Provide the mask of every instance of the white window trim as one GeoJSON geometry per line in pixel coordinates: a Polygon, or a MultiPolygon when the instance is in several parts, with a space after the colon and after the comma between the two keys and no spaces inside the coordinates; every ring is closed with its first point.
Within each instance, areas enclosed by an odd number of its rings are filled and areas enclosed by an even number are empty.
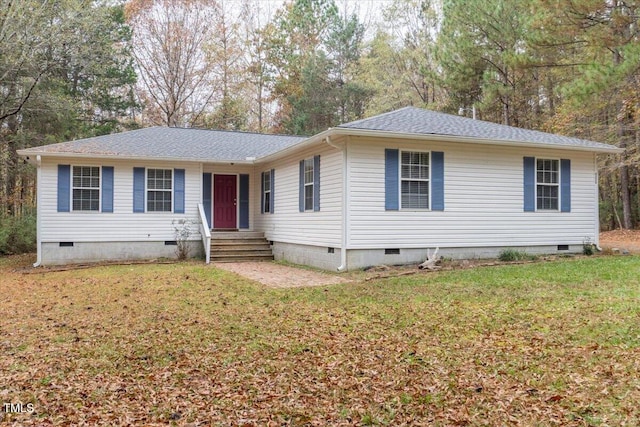
{"type": "Polygon", "coordinates": [[[271,206],[273,202],[273,196],[271,193],[271,181],[273,178],[271,173],[271,169],[262,173],[262,188],[263,186],[262,198],[263,214],[271,213],[271,206]],[[267,192],[270,196],[269,201],[269,205],[267,208],[266,200],[266,196],[267,192]],[[265,186],[265,177],[269,176],[269,186],[265,186]]]}
{"type": "Polygon", "coordinates": [[[432,201],[432,159],[431,150],[402,149],[400,149],[398,159],[398,198],[399,210],[423,212],[431,211],[432,201]],[[402,154],[405,152],[428,153],[429,157],[429,176],[428,180],[422,179],[410,179],[402,178],[402,154]],[[429,195],[427,208],[403,208],[402,203],[402,181],[415,181],[428,182],[428,187],[429,195]]]}
{"type": "Polygon", "coordinates": [[[548,157],[534,157],[535,185],[535,212],[560,212],[561,208],[562,195],[561,194],[561,162],[560,158],[548,157]],[[552,183],[538,183],[537,174],[538,173],[537,164],[538,160],[547,160],[556,161],[558,166],[558,182],[554,184],[552,183]],[[556,186],[558,190],[557,204],[559,206],[555,209],[538,209],[538,197],[537,193],[538,185],[551,186],[556,186]]]}
{"type": "Polygon", "coordinates": [[[175,172],[174,168],[164,167],[145,167],[145,184],[144,203],[145,213],[158,214],[170,214],[174,212],[174,202],[175,176],[175,172]],[[157,170],[171,170],[171,189],[169,190],[148,189],[148,175],[150,169],[157,170]],[[152,211],[148,210],[148,191],[163,191],[171,193],[171,205],[170,210],[166,211],[160,211],[156,210],[152,211]]]}
{"type": "Polygon", "coordinates": [[[103,183],[102,170],[102,166],[91,165],[81,164],[76,165],[71,165],[70,178],[71,181],[70,186],[70,212],[79,213],[85,213],[89,214],[98,213],[102,212],[102,189],[103,183]],[[74,209],[74,200],[73,195],[74,189],[95,189],[92,187],[75,187],[73,184],[74,170],[77,166],[78,168],[85,167],[97,167],[99,171],[98,200],[98,210],[90,210],[74,209]]]}
{"type": "Polygon", "coordinates": [[[315,181],[315,166],[314,157],[310,157],[312,158],[304,159],[303,175],[304,183],[303,181],[304,201],[304,212],[310,211],[314,211],[315,205],[315,187],[314,189],[315,181]],[[312,192],[311,207],[308,208],[306,205],[306,187],[308,186],[312,187],[312,192]],[[312,179],[310,183],[306,183],[306,165],[309,161],[311,165],[311,171],[312,171],[311,175],[312,179]]]}

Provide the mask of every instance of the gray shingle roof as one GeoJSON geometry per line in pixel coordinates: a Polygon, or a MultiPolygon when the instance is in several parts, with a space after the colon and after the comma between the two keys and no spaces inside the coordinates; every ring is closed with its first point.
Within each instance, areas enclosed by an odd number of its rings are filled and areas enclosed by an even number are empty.
{"type": "Polygon", "coordinates": [[[83,154],[101,156],[115,156],[145,158],[163,158],[208,161],[243,161],[249,158],[260,158],[279,151],[303,141],[307,137],[259,134],[255,133],[207,130],[186,128],[152,127],[137,130],[83,139],[27,149],[20,152],[25,155],[32,153],[55,154],[83,154]]]}
{"type": "MultiPolygon", "coordinates": [[[[335,131],[329,130],[309,139],[305,137],[261,134],[244,132],[220,131],[185,128],[152,127],[132,131],[83,139],[21,150],[20,155],[34,154],[104,156],[119,156],[125,158],[177,159],[210,162],[239,162],[262,158],[279,152],[304,141],[312,142],[321,140],[325,133],[330,134],[335,131]]],[[[528,130],[411,107],[340,125],[334,129],[343,133],[350,130],[360,130],[376,132],[390,132],[403,134],[445,136],[471,138],[483,143],[502,142],[509,144],[538,144],[548,147],[576,149],[605,152],[616,152],[616,147],[606,144],[536,131],[528,130]]]]}
{"type": "Polygon", "coordinates": [[[529,130],[478,120],[412,107],[406,107],[401,109],[369,118],[355,121],[338,126],[338,128],[357,129],[424,135],[441,135],[472,138],[485,140],[533,143],[562,147],[578,147],[597,150],[610,150],[616,147],[607,144],[537,131],[529,130]]]}

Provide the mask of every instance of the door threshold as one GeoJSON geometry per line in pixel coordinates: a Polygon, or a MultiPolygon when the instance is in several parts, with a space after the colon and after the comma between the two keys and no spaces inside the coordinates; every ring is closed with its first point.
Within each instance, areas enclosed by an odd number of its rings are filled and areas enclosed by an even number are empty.
{"type": "Polygon", "coordinates": [[[211,230],[213,231],[211,232],[237,232],[239,231],[238,228],[216,228],[211,230]]]}

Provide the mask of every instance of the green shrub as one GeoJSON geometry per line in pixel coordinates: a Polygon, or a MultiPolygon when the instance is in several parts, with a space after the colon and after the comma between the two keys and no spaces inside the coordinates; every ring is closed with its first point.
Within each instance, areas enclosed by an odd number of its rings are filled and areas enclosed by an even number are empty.
{"type": "Polygon", "coordinates": [[[536,257],[525,252],[516,250],[514,249],[508,248],[504,249],[499,253],[498,258],[501,261],[506,262],[524,260],[532,260],[536,259],[536,257]]]}
{"type": "Polygon", "coordinates": [[[28,214],[20,217],[16,217],[4,216],[0,217],[0,255],[16,254],[36,251],[36,214],[28,214]]]}
{"type": "Polygon", "coordinates": [[[587,256],[590,256],[595,254],[595,250],[596,250],[595,246],[592,242],[590,238],[587,237],[583,242],[583,254],[587,256]]]}

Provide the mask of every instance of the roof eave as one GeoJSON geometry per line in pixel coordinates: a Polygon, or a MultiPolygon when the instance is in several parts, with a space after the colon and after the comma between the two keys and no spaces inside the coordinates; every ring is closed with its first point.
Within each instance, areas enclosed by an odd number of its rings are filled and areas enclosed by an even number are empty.
{"type": "Polygon", "coordinates": [[[564,150],[583,151],[612,154],[621,153],[625,150],[613,146],[597,147],[593,147],[574,145],[563,145],[550,143],[534,142],[528,142],[508,140],[495,140],[491,139],[459,136],[444,135],[440,134],[421,134],[352,128],[330,128],[327,132],[332,131],[328,136],[337,135],[345,135],[405,139],[424,140],[448,142],[457,142],[475,144],[509,146],[518,147],[560,149],[564,150]]]}
{"type": "Polygon", "coordinates": [[[43,157],[74,158],[83,159],[125,160],[144,161],[182,162],[201,163],[226,164],[253,165],[256,160],[240,160],[228,159],[224,160],[218,159],[196,158],[176,157],[164,157],[132,156],[117,154],[98,154],[84,153],[62,152],[32,151],[26,149],[17,151],[18,154],[24,157],[29,161],[39,155],[43,157]]]}

